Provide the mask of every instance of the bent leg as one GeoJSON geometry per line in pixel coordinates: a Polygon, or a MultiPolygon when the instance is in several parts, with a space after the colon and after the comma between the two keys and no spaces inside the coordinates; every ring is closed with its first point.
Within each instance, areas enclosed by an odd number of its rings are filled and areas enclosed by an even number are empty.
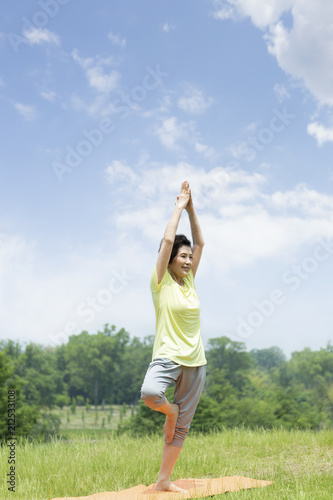
{"type": "Polygon", "coordinates": [[[176,381],[181,371],[181,366],[166,358],[159,358],[150,363],[141,388],[141,398],[147,406],[155,410],[157,410],[164,405],[167,400],[165,397],[165,392],[171,383],[176,381]]]}
{"type": "Polygon", "coordinates": [[[164,395],[167,388],[172,382],[177,380],[181,371],[181,366],[165,358],[159,358],[150,363],[141,390],[141,397],[147,406],[157,411],[164,413],[167,417],[163,428],[165,442],[168,443],[172,441],[179,412],[179,408],[177,404],[170,403],[164,395]]]}

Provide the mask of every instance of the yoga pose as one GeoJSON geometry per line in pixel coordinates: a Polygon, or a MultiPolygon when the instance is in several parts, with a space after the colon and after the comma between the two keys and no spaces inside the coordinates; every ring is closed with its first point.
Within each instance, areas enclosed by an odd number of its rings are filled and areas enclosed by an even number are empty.
{"type": "Polygon", "coordinates": [[[184,181],[176,201],[174,211],[168,224],[160,245],[158,258],[152,274],[150,285],[156,314],[156,331],[152,359],[147,371],[141,390],[141,397],[147,406],[167,415],[163,429],[164,442],[160,472],[154,491],[185,491],[170,482],[171,474],[182,448],[203,389],[206,375],[206,360],[200,332],[200,306],[194,283],[194,279],[200,260],[204,244],[199,224],[194,209],[188,181],[184,181]],[[187,211],[190,221],[193,244],[183,235],[175,235],[183,209],[187,211]],[[165,391],[172,382],[175,382],[174,402],[170,403],[165,396],[165,391]]]}

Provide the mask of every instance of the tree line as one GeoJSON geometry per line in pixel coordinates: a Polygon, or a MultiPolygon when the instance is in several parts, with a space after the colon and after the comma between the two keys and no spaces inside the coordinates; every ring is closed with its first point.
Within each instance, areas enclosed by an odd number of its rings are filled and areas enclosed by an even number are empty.
{"type": "MultiPolygon", "coordinates": [[[[15,389],[17,401],[16,426],[18,435],[38,436],[58,427],[57,417],[50,412],[54,407],[68,405],[74,400],[95,405],[114,404],[137,405],[137,410],[132,418],[120,426],[119,431],[129,430],[137,434],[149,432],[161,424],[163,415],[146,407],[140,399],[140,390],[146,371],[151,359],[154,337],[134,338],[123,328],[117,331],[115,325],[105,324],[103,330],[93,334],[83,331],[78,335],[70,336],[68,342],[56,347],[44,346],[31,342],[24,346],[16,341],[8,340],[0,342],[0,436],[6,436],[7,420],[6,416],[8,390],[15,389]]],[[[243,342],[236,342],[226,337],[210,339],[206,347],[207,377],[204,392],[200,400],[191,428],[203,432],[211,430],[244,425],[251,428],[262,427],[307,428],[318,429],[333,426],[333,344],[314,352],[308,348],[292,354],[288,361],[280,348],[255,349],[248,352],[243,342]]],[[[167,394],[172,397],[172,387],[167,394]]]]}

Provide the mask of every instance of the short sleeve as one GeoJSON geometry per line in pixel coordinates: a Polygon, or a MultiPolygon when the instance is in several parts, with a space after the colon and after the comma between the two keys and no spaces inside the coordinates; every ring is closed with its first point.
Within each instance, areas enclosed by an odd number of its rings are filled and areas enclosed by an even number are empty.
{"type": "Polygon", "coordinates": [[[170,276],[168,270],[165,271],[164,275],[160,284],[158,284],[158,279],[157,274],[156,263],[155,265],[152,274],[150,286],[151,292],[159,292],[164,285],[168,282],[168,276],[170,276]]]}

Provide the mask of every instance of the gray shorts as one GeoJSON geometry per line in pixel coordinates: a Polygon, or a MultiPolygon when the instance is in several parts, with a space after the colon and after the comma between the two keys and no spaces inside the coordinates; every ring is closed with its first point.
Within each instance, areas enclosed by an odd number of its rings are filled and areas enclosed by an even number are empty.
{"type": "Polygon", "coordinates": [[[156,358],[149,366],[141,388],[141,397],[147,406],[155,410],[165,403],[165,392],[171,383],[175,381],[175,390],[173,403],[178,405],[180,409],[174,436],[170,444],[182,448],[200,398],[205,383],[206,373],[206,365],[195,367],[189,367],[177,364],[166,358],[156,358]]]}

